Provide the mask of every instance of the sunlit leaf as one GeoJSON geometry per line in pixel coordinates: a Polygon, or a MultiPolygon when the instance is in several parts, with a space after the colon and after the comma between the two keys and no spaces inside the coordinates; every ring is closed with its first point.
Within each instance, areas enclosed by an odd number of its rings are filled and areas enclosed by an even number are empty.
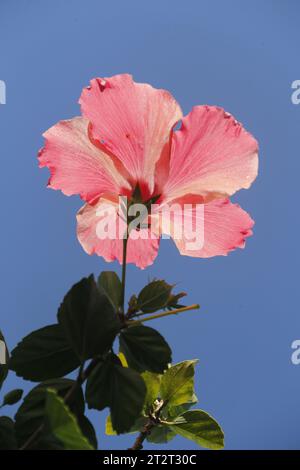
{"type": "Polygon", "coordinates": [[[174,432],[188,439],[205,448],[217,450],[224,448],[224,434],[219,424],[207,413],[201,410],[191,410],[193,411],[188,411],[182,414],[179,419],[177,425],[176,422],[172,425],[170,427],[174,432]]]}
{"type": "Polygon", "coordinates": [[[48,419],[51,431],[56,438],[63,444],[64,449],[69,450],[93,450],[93,448],[81,431],[75,417],[64,403],[63,399],[59,397],[55,391],[49,388],[47,391],[45,412],[48,419]]]}
{"type": "MultiPolygon", "coordinates": [[[[74,384],[74,380],[68,379],[55,379],[53,380],[48,380],[40,384],[31,390],[25,397],[15,416],[16,422],[16,433],[19,445],[23,445],[33,432],[44,422],[45,414],[46,392],[48,388],[55,389],[61,398],[65,397],[74,384]]],[[[81,388],[77,387],[69,407],[76,416],[81,416],[84,412],[84,399],[81,388]]]]}
{"type": "Polygon", "coordinates": [[[150,411],[152,407],[155,400],[159,398],[160,389],[161,375],[152,373],[147,371],[142,374],[146,387],[147,391],[144,404],[144,409],[146,413],[150,411]]]}
{"type": "Polygon", "coordinates": [[[181,405],[192,401],[194,396],[194,376],[196,360],[189,360],[173,365],[167,370],[162,377],[160,391],[161,398],[171,406],[181,405]]]}
{"type": "Polygon", "coordinates": [[[153,443],[167,443],[173,439],[176,435],[176,431],[175,433],[169,426],[165,425],[161,425],[154,427],[151,431],[151,432],[147,437],[147,441],[153,443]]]}
{"type": "Polygon", "coordinates": [[[175,418],[179,416],[186,411],[187,411],[198,402],[197,396],[194,394],[191,398],[189,402],[181,404],[182,405],[176,405],[174,406],[170,405],[167,407],[167,411],[168,417],[173,418],[175,418]]]}

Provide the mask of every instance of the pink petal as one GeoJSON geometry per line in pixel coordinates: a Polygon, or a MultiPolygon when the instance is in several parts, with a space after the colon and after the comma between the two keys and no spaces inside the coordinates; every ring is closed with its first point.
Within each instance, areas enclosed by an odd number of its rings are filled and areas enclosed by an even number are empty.
{"type": "Polygon", "coordinates": [[[194,194],[201,195],[210,199],[211,195],[228,196],[242,188],[248,188],[256,177],[258,168],[258,145],[256,140],[230,115],[220,108],[207,106],[197,106],[183,119],[181,129],[173,133],[169,177],[164,189],[164,193],[168,200],[180,197],[186,194],[194,194]]]}
{"type": "Polygon", "coordinates": [[[246,211],[240,208],[239,204],[232,204],[229,199],[216,199],[206,204],[198,204],[199,211],[196,210],[195,198],[192,204],[187,204],[190,198],[186,197],[175,201],[182,210],[175,211],[170,230],[162,230],[173,238],[175,243],[182,255],[206,258],[221,255],[226,255],[231,251],[237,248],[244,248],[246,238],[252,235],[252,229],[254,222],[246,211]],[[180,233],[180,228],[185,220],[185,227],[182,231],[183,236],[179,239],[176,239],[176,234],[180,233]],[[197,248],[196,245],[196,233],[199,242],[197,248]],[[181,214],[185,205],[184,219],[181,214]],[[195,246],[191,247],[191,243],[195,246]]]}
{"type": "Polygon", "coordinates": [[[49,187],[62,190],[63,193],[67,195],[80,194],[82,199],[89,201],[95,197],[108,192],[118,193],[130,188],[129,184],[126,180],[120,173],[114,164],[112,158],[91,142],[88,135],[88,120],[79,117],[69,120],[61,121],[43,134],[46,140],[44,148],[40,151],[39,156],[40,167],[48,167],[51,173],[49,183],[49,187]]]}
{"type": "MultiPolygon", "coordinates": [[[[78,239],[84,250],[90,255],[95,254],[102,257],[108,262],[117,260],[122,264],[123,254],[123,241],[122,236],[125,232],[126,226],[119,214],[121,212],[116,201],[101,198],[98,202],[92,205],[86,204],[80,209],[77,215],[77,233],[78,239]],[[102,228],[106,226],[100,222],[109,217],[111,227],[115,226],[115,231],[112,230],[112,239],[99,237],[102,228]]],[[[127,245],[127,263],[132,263],[142,269],[152,264],[157,255],[159,246],[159,237],[151,238],[150,230],[146,229],[141,229],[140,231],[132,230],[127,245]]],[[[108,232],[108,226],[103,230],[108,232]]]]}
{"type": "Polygon", "coordinates": [[[115,155],[117,156],[132,176],[134,182],[139,181],[141,186],[144,184],[148,186],[150,194],[153,190],[154,184],[154,174],[155,164],[159,159],[163,149],[168,143],[170,130],[182,116],[180,107],[170,93],[164,90],[158,90],[147,84],[135,83],[130,75],[124,74],[104,79],[98,78],[91,80],[91,86],[84,89],[80,99],[82,113],[92,124],[91,131],[94,139],[100,142],[115,155]]]}

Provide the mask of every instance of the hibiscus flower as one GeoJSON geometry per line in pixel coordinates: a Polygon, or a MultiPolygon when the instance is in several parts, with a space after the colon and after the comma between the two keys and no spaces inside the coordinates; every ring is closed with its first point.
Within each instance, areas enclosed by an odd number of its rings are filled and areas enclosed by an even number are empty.
{"type": "Polygon", "coordinates": [[[206,258],[226,254],[236,248],[243,248],[247,237],[252,234],[253,221],[249,215],[236,204],[230,202],[229,197],[242,188],[248,189],[257,175],[258,163],[258,143],[230,114],[216,106],[195,106],[187,116],[183,117],[180,107],[170,93],[145,84],[134,82],[130,75],[122,74],[107,78],[94,78],[88,87],[83,90],[80,101],[82,116],[59,122],[44,133],[45,146],[39,153],[40,166],[49,168],[51,175],[48,186],[53,189],[60,190],[67,196],[78,194],[86,202],[77,214],[79,242],[87,253],[102,256],[107,261],[122,260],[123,239],[98,238],[97,225],[107,207],[115,208],[111,215],[120,223],[122,216],[119,209],[119,196],[126,197],[130,204],[133,200],[142,203],[155,202],[156,209],[147,219],[147,223],[129,234],[127,246],[127,261],[143,269],[153,263],[158,251],[161,234],[173,235],[177,225],[182,224],[182,218],[174,215],[168,228],[157,223],[158,218],[164,211],[167,205],[186,208],[185,216],[193,224],[201,217],[204,233],[203,242],[198,249],[191,249],[186,236],[174,237],[174,241],[182,255],[206,258]],[[195,210],[201,204],[202,211],[195,210]],[[157,236],[150,234],[151,229],[157,236]]]}

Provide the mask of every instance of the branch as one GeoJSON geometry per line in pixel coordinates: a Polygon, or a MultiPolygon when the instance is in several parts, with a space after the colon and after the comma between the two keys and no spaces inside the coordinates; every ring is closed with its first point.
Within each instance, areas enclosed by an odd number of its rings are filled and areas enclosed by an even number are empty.
{"type": "Polygon", "coordinates": [[[137,437],[132,447],[127,450],[142,450],[143,448],[143,443],[144,441],[151,432],[151,431],[156,424],[150,418],[149,420],[145,425],[138,436],[137,437]]]}
{"type": "Polygon", "coordinates": [[[149,419],[147,423],[145,424],[140,433],[137,437],[132,447],[127,450],[142,450],[143,448],[143,443],[147,436],[151,434],[152,429],[156,426],[161,422],[160,417],[161,412],[164,407],[167,403],[162,400],[156,400],[155,404],[155,408],[153,412],[149,415],[149,419]]]}

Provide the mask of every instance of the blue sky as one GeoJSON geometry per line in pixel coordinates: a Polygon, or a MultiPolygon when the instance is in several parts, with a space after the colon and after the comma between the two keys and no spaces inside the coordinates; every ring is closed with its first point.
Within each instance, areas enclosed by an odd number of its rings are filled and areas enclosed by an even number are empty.
{"type": "MultiPolygon", "coordinates": [[[[107,265],[101,258],[86,256],[77,241],[75,233],[75,213],[82,204],[78,197],[69,198],[45,188],[49,172],[37,168],[36,153],[42,145],[42,132],[59,120],[80,114],[77,102],[82,88],[94,77],[126,72],[133,74],[136,80],[171,90],[186,114],[194,104],[217,104],[233,114],[258,139],[260,146],[260,164],[259,177],[250,190],[240,192],[234,197],[256,220],[254,235],[248,242],[245,250],[239,250],[227,256],[206,260],[181,257],[171,241],[163,241],[156,263],[143,273],[131,265],[128,271],[128,291],[137,291],[152,277],[163,277],[189,293],[188,301],[201,303],[200,311],[162,320],[157,324],[173,348],[175,361],[199,357],[196,382],[200,406],[214,415],[225,429],[226,449],[299,449],[300,391],[300,368],[291,363],[291,342],[300,338],[299,244],[299,140],[300,106],[291,103],[291,83],[300,77],[298,48],[300,37],[299,25],[300,5],[296,0],[239,2],[231,0],[179,1],[119,1],[73,0],[29,1],[2,0],[0,7],[0,79],[5,81],[7,90],[6,105],[0,105],[1,202],[1,327],[11,349],[27,332],[53,322],[61,299],[71,285],[85,275],[119,267],[115,264],[107,265]]],[[[100,448],[126,448],[133,440],[127,436],[107,438],[103,431],[105,414],[91,412],[91,417],[98,433],[100,448]]],[[[177,437],[168,447],[174,449],[195,448],[194,444],[177,437]]],[[[12,374],[4,389],[13,388],[19,382],[12,374]]]]}

